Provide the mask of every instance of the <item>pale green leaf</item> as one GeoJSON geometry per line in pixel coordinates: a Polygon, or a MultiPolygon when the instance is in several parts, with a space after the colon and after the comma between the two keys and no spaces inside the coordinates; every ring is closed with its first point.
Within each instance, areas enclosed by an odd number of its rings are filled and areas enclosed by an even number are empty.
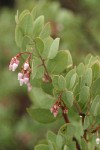
{"type": "Polygon", "coordinates": [[[72,92],[70,91],[64,91],[62,97],[63,101],[65,102],[66,106],[70,108],[71,107],[72,107],[74,99],[74,96],[72,92]]]}
{"type": "Polygon", "coordinates": [[[58,79],[58,85],[60,90],[65,90],[66,88],[66,80],[65,79],[61,74],[58,79]]]}
{"type": "Polygon", "coordinates": [[[34,150],[50,150],[48,145],[42,144],[38,144],[40,145],[35,146],[34,150]]]}
{"type": "Polygon", "coordinates": [[[30,37],[26,35],[26,36],[23,37],[22,44],[22,51],[23,49],[24,53],[27,48],[27,44],[28,46],[31,42],[31,41],[30,37]]]}
{"type": "Polygon", "coordinates": [[[24,15],[24,16],[19,23],[20,24],[18,24],[24,36],[27,35],[32,35],[33,29],[33,25],[32,18],[30,14],[28,14],[24,15]]]}
{"type": "Polygon", "coordinates": [[[83,75],[85,71],[85,67],[83,63],[80,63],[76,69],[76,71],[79,77],[83,76],[83,75]]]}
{"type": "Polygon", "coordinates": [[[50,95],[45,93],[41,88],[33,87],[32,86],[32,91],[30,93],[30,97],[35,106],[41,108],[45,108],[50,109],[53,105],[55,101],[54,102],[54,98],[50,95]]]}
{"type": "Polygon", "coordinates": [[[70,80],[70,84],[69,88],[72,89],[76,82],[77,78],[77,73],[76,73],[74,74],[73,74],[70,80]]]}
{"type": "Polygon", "coordinates": [[[90,125],[90,120],[88,116],[86,116],[84,120],[84,130],[88,128],[90,125]]]}
{"type": "Polygon", "coordinates": [[[22,46],[22,42],[24,37],[23,33],[20,28],[19,25],[16,25],[15,32],[15,41],[17,46],[20,47],[22,46]]]}
{"type": "Polygon", "coordinates": [[[69,90],[70,85],[70,81],[74,73],[75,74],[76,73],[75,69],[70,70],[68,73],[67,73],[65,77],[66,82],[66,86],[69,90]]]}
{"type": "Polygon", "coordinates": [[[47,58],[50,48],[51,44],[52,44],[53,40],[51,37],[47,37],[49,38],[46,38],[43,40],[44,44],[44,50],[42,55],[44,59],[47,58]]]}
{"type": "Polygon", "coordinates": [[[68,55],[68,59],[67,68],[72,67],[73,66],[73,62],[71,54],[69,50],[66,50],[68,55]]]}
{"type": "Polygon", "coordinates": [[[100,114],[100,96],[98,95],[97,95],[92,102],[91,106],[90,111],[94,116],[96,116],[100,114]]]}
{"type": "Polygon", "coordinates": [[[63,139],[61,135],[59,133],[56,138],[56,142],[58,149],[61,149],[63,145],[63,139]]]}
{"type": "Polygon", "coordinates": [[[52,83],[55,89],[58,89],[58,80],[59,76],[58,75],[54,75],[52,81],[52,83]]]}
{"type": "Polygon", "coordinates": [[[23,19],[25,15],[30,14],[29,10],[27,9],[23,11],[22,11],[20,15],[19,16],[19,22],[23,19]]]}
{"type": "Polygon", "coordinates": [[[84,138],[82,138],[81,142],[82,150],[90,150],[88,148],[88,144],[84,138]]]}
{"type": "Polygon", "coordinates": [[[56,38],[53,42],[50,48],[48,56],[49,59],[53,59],[57,54],[58,53],[59,43],[60,39],[58,38],[56,38]]]}
{"type": "Polygon", "coordinates": [[[37,11],[37,7],[34,7],[31,12],[31,13],[32,18],[33,22],[36,17],[37,11]]]}
{"type": "Polygon", "coordinates": [[[93,69],[89,68],[86,70],[85,77],[85,85],[89,86],[90,87],[92,83],[92,70],[93,69]]]}
{"type": "Polygon", "coordinates": [[[41,123],[46,123],[44,124],[49,123],[56,121],[57,119],[57,117],[55,118],[52,113],[51,113],[49,109],[44,109],[40,108],[34,109],[31,108],[27,109],[28,112],[31,117],[35,120],[41,123]]]}
{"type": "Polygon", "coordinates": [[[100,73],[100,65],[98,61],[97,63],[93,64],[92,67],[93,76],[93,80],[95,80],[99,77],[100,73]]]}
{"type": "Polygon", "coordinates": [[[42,64],[41,60],[37,57],[34,57],[34,61],[31,63],[33,63],[32,66],[32,75],[33,79],[34,77],[38,79],[43,78],[44,74],[44,67],[40,64],[42,64]]]}
{"type": "Polygon", "coordinates": [[[88,86],[83,86],[80,91],[79,96],[79,102],[82,107],[86,105],[88,103],[90,96],[90,90],[88,86]]]}
{"type": "Polygon", "coordinates": [[[40,16],[34,21],[33,26],[33,33],[32,37],[34,38],[38,37],[43,28],[44,24],[44,16],[40,16]]]}
{"type": "Polygon", "coordinates": [[[44,50],[44,44],[41,38],[36,38],[35,41],[35,45],[37,53],[41,56],[44,50]]]}
{"type": "Polygon", "coordinates": [[[47,134],[47,140],[51,141],[52,142],[56,143],[56,134],[51,131],[48,131],[47,134]]]}
{"type": "Polygon", "coordinates": [[[54,74],[58,74],[64,71],[67,67],[68,58],[68,54],[67,54],[66,50],[64,50],[66,51],[62,50],[60,51],[59,51],[55,58],[48,61],[47,66],[47,68],[49,72],[54,74]]]}
{"type": "Polygon", "coordinates": [[[100,77],[98,78],[92,83],[91,90],[91,94],[94,98],[96,95],[100,95],[100,77]]]}
{"type": "Polygon", "coordinates": [[[50,23],[49,23],[45,24],[45,25],[41,32],[39,36],[41,37],[39,38],[44,38],[42,39],[49,37],[51,33],[51,30],[50,23]]]}

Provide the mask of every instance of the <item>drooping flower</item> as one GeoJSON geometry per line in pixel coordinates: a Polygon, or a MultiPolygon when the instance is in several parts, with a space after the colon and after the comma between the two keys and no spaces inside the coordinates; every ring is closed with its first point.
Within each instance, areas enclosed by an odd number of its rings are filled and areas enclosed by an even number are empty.
{"type": "Polygon", "coordinates": [[[18,80],[22,79],[23,75],[23,74],[19,72],[18,75],[18,80]]]}
{"type": "Polygon", "coordinates": [[[50,108],[51,114],[52,112],[55,118],[58,114],[59,108],[60,110],[60,102],[57,101],[53,106],[53,107],[50,108]]]}
{"type": "Polygon", "coordinates": [[[19,62],[18,57],[13,57],[10,62],[9,66],[9,70],[14,71],[15,71],[19,64],[19,62]]]}
{"type": "Polygon", "coordinates": [[[25,62],[23,68],[24,70],[28,70],[29,66],[29,63],[27,62],[25,62]]]}
{"type": "Polygon", "coordinates": [[[29,55],[27,59],[22,67],[21,72],[18,73],[18,79],[21,87],[24,83],[25,84],[27,85],[28,91],[31,91],[32,87],[30,83],[30,78],[31,70],[30,61],[31,55],[30,57],[31,53],[25,52],[22,53],[19,53],[14,57],[11,59],[9,66],[9,70],[14,71],[15,71],[18,66],[20,61],[19,62],[19,57],[20,59],[21,55],[28,54],[29,55]]]}
{"type": "Polygon", "coordinates": [[[20,73],[19,71],[18,75],[18,79],[20,82],[20,86],[22,86],[24,84],[28,84],[30,79],[30,73],[28,72],[20,73]]]}

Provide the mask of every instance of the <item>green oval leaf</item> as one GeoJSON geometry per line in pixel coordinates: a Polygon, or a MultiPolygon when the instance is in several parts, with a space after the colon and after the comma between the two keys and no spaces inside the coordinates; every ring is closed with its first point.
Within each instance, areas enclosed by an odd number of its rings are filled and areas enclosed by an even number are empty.
{"type": "Polygon", "coordinates": [[[95,96],[100,95],[100,76],[99,78],[95,80],[92,84],[91,89],[91,94],[93,97],[97,97],[95,96]]]}
{"type": "Polygon", "coordinates": [[[54,59],[50,59],[47,64],[47,68],[49,72],[54,74],[58,74],[64,71],[67,67],[68,58],[68,54],[67,54],[66,50],[62,50],[60,51],[59,51],[54,59]]]}
{"type": "Polygon", "coordinates": [[[72,92],[70,91],[64,91],[62,97],[63,100],[67,106],[67,107],[71,108],[69,107],[72,107],[74,99],[74,96],[72,92]]]}
{"type": "Polygon", "coordinates": [[[100,114],[100,96],[98,95],[97,95],[92,102],[90,110],[91,114],[94,114],[92,115],[96,116],[100,114]]]}
{"type": "Polygon", "coordinates": [[[40,16],[34,21],[33,26],[33,33],[32,37],[34,38],[38,37],[43,28],[44,24],[44,16],[40,16]]]}
{"type": "Polygon", "coordinates": [[[39,108],[35,109],[28,108],[30,109],[27,109],[28,112],[31,117],[35,120],[41,123],[45,123],[44,124],[53,122],[57,120],[57,116],[56,119],[51,112],[49,111],[51,110],[39,108]]]}
{"type": "Polygon", "coordinates": [[[70,85],[70,81],[74,73],[75,74],[76,73],[75,69],[73,69],[69,71],[65,77],[66,82],[66,86],[69,90],[70,85]]]}
{"type": "Polygon", "coordinates": [[[33,25],[32,18],[30,14],[28,14],[24,15],[24,16],[19,23],[20,24],[18,24],[21,29],[22,32],[24,36],[27,35],[32,35],[33,29],[33,25]]]}
{"type": "Polygon", "coordinates": [[[83,63],[80,63],[77,68],[76,71],[79,77],[83,76],[83,75],[85,71],[85,67],[83,63]]]}
{"type": "Polygon", "coordinates": [[[52,141],[50,142],[56,143],[56,133],[55,135],[52,131],[48,131],[47,134],[47,140],[52,141]]]}
{"type": "Polygon", "coordinates": [[[44,50],[44,44],[41,38],[36,38],[35,40],[35,44],[36,50],[39,55],[43,55],[42,54],[44,50]]]}
{"type": "Polygon", "coordinates": [[[50,23],[49,23],[45,24],[45,25],[40,34],[39,37],[45,39],[43,38],[48,38],[46,37],[50,36],[51,32],[51,28],[50,23]]]}
{"type": "Polygon", "coordinates": [[[74,86],[76,82],[77,78],[77,74],[75,74],[77,73],[73,74],[70,80],[70,84],[69,88],[72,89],[74,86]]]}
{"type": "Polygon", "coordinates": [[[49,59],[53,59],[57,54],[58,53],[59,43],[60,39],[58,38],[56,38],[53,42],[50,48],[48,56],[49,59]]]}
{"type": "Polygon", "coordinates": [[[15,32],[15,41],[17,46],[20,47],[22,46],[23,39],[24,37],[23,33],[20,28],[19,25],[16,25],[15,32]]]}
{"type": "Polygon", "coordinates": [[[66,80],[65,79],[61,74],[58,79],[58,85],[60,90],[65,90],[66,88],[66,80]]]}
{"type": "Polygon", "coordinates": [[[88,86],[83,86],[80,91],[79,96],[79,102],[82,107],[88,103],[90,96],[90,90],[88,86]]]}
{"type": "Polygon", "coordinates": [[[58,89],[58,80],[59,76],[58,75],[54,75],[52,81],[53,87],[56,89],[58,89]]]}
{"type": "Polygon", "coordinates": [[[48,145],[42,144],[40,144],[34,147],[36,148],[33,150],[50,150],[48,145]]]}
{"type": "Polygon", "coordinates": [[[97,63],[93,64],[92,67],[93,76],[93,80],[95,80],[99,77],[100,73],[100,65],[98,61],[97,63]]]}
{"type": "Polygon", "coordinates": [[[37,87],[33,87],[30,93],[30,96],[32,101],[36,107],[42,108],[49,109],[53,106],[54,102],[55,102],[53,97],[50,95],[44,92],[43,89],[37,87]]]}
{"type": "Polygon", "coordinates": [[[19,16],[19,22],[23,19],[25,15],[30,14],[29,10],[25,9],[27,10],[22,11],[20,15],[19,16]]]}
{"type": "Polygon", "coordinates": [[[59,133],[56,138],[56,142],[58,149],[61,149],[63,145],[63,139],[61,135],[59,133]]]}

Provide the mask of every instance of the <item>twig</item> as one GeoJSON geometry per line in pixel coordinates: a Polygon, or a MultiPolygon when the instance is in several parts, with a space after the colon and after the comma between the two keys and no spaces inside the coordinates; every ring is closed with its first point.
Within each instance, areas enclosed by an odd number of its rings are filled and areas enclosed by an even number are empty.
{"type": "Polygon", "coordinates": [[[100,126],[98,126],[99,127],[95,127],[97,128],[95,129],[90,133],[94,133],[97,132],[100,128],[100,126]]]}
{"type": "Polygon", "coordinates": [[[48,78],[51,83],[52,81],[52,80],[49,74],[46,66],[45,63],[44,59],[40,56],[39,56],[42,62],[42,64],[45,70],[46,74],[46,75],[48,78]]]}

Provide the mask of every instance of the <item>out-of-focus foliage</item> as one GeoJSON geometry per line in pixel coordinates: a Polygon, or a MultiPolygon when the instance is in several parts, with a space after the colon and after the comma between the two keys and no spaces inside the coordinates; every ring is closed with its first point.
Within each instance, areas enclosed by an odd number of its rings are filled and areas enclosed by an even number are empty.
{"type": "MultiPolygon", "coordinates": [[[[52,29],[52,36],[57,38],[57,36],[61,38],[61,48],[68,48],[71,52],[74,57],[76,63],[78,61],[77,57],[83,58],[86,53],[91,52],[95,53],[99,52],[100,46],[100,28],[99,30],[100,22],[100,16],[99,12],[100,2],[99,0],[80,0],[80,12],[75,14],[71,11],[60,7],[59,1],[41,0],[42,1],[29,0],[31,1],[25,0],[18,0],[16,3],[16,8],[12,10],[5,8],[0,10],[0,149],[3,150],[20,149],[18,150],[27,149],[32,150],[37,141],[41,138],[44,133],[44,136],[46,132],[45,128],[49,129],[52,125],[48,127],[45,126],[32,121],[30,117],[26,115],[25,109],[32,103],[26,93],[26,88],[20,88],[16,79],[17,73],[13,74],[8,71],[8,67],[9,61],[13,55],[15,55],[19,50],[16,45],[14,37],[15,23],[14,18],[17,8],[20,12],[24,9],[31,9],[36,6],[38,7],[38,12],[37,16],[43,14],[46,18],[45,22],[50,20],[52,29]]],[[[58,126],[61,126],[58,124],[57,122],[58,126]]]]}
{"type": "MultiPolygon", "coordinates": [[[[38,6],[38,15],[44,15],[46,19],[46,21],[50,21],[51,22],[52,30],[52,36],[55,37],[57,36],[61,38],[61,48],[68,48],[76,58],[77,56],[75,55],[78,55],[82,57],[85,54],[89,52],[94,52],[92,53],[99,52],[100,46],[100,29],[99,31],[100,19],[99,9],[100,1],[98,0],[90,0],[92,1],[87,0],[83,1],[83,0],[80,1],[80,10],[77,14],[73,13],[73,11],[66,9],[60,7],[60,3],[57,2],[59,1],[47,1],[43,0],[45,1],[40,1],[35,4],[38,6]]],[[[26,9],[28,7],[26,6],[24,5],[20,7],[26,9]]],[[[31,4],[28,8],[32,9],[32,1],[31,4]]]]}

